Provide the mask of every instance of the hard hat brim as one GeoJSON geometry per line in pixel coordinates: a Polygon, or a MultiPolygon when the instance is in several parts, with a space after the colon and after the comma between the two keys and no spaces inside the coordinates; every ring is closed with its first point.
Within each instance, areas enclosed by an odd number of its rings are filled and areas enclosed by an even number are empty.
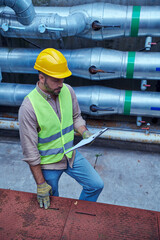
{"type": "Polygon", "coordinates": [[[58,72],[54,72],[52,73],[48,71],[47,72],[45,68],[44,70],[41,66],[41,68],[35,64],[34,66],[34,70],[35,69],[43,73],[44,73],[49,76],[60,79],[65,78],[66,78],[72,75],[72,73],[68,68],[67,71],[63,72],[64,73],[58,72]]]}
{"type": "Polygon", "coordinates": [[[55,73],[54,75],[54,72],[52,76],[52,74],[50,75],[49,76],[61,79],[64,78],[66,78],[72,75],[72,72],[68,69],[66,72],[62,73],[55,73]]]}

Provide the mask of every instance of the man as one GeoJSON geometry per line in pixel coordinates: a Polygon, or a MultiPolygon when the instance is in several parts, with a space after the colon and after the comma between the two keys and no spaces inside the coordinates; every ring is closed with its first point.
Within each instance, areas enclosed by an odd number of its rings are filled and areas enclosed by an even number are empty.
{"type": "Polygon", "coordinates": [[[86,159],[77,151],[72,151],[66,154],[64,153],[73,146],[74,136],[74,130],[81,134],[83,138],[87,138],[92,135],[87,129],[84,121],[82,117],[75,93],[69,85],[63,83],[64,79],[72,74],[68,68],[66,59],[60,52],[51,48],[43,50],[38,56],[34,68],[39,71],[39,80],[34,90],[30,92],[23,102],[19,110],[20,137],[24,158],[23,160],[28,163],[37,185],[37,197],[40,207],[44,207],[46,210],[50,205],[50,195],[59,196],[58,189],[58,181],[63,172],[67,173],[69,175],[82,185],[83,189],[79,198],[80,200],[96,201],[103,188],[103,182],[98,174],[86,159]]]}

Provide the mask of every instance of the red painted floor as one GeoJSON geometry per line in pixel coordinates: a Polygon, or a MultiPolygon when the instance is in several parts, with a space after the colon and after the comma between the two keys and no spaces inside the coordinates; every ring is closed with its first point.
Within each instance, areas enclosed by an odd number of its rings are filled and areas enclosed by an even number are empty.
{"type": "Polygon", "coordinates": [[[159,231],[160,227],[160,213],[152,211],[138,209],[118,206],[99,203],[90,202],[58,197],[51,197],[51,207],[47,210],[39,208],[36,198],[36,194],[29,193],[10,190],[0,189],[0,240],[29,240],[33,239],[46,240],[61,240],[59,239],[68,240],[99,240],[97,239],[106,240],[160,240],[160,235],[159,231]]]}

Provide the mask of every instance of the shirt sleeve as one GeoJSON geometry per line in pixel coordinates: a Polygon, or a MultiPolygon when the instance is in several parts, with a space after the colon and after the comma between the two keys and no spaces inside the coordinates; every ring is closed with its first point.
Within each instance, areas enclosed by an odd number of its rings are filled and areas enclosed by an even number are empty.
{"type": "Polygon", "coordinates": [[[38,128],[38,124],[36,118],[35,113],[33,109],[32,105],[29,99],[30,98],[25,98],[19,110],[18,118],[19,120],[19,129],[21,145],[23,153],[24,158],[22,159],[25,161],[30,165],[33,166],[40,164],[40,155],[37,147],[38,143],[38,133],[37,135],[38,128]]]}
{"type": "Polygon", "coordinates": [[[70,91],[72,97],[73,109],[73,122],[75,131],[77,131],[77,129],[81,126],[86,126],[86,121],[82,118],[81,113],[81,112],[78,102],[76,95],[72,87],[71,86],[66,84],[70,91]]]}

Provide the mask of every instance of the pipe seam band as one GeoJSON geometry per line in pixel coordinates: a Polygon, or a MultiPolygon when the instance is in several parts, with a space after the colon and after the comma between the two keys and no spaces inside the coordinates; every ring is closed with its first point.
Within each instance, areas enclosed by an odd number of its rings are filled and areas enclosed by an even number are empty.
{"type": "Polygon", "coordinates": [[[133,79],[134,69],[135,55],[137,53],[133,52],[128,52],[128,58],[127,67],[126,78],[131,79],[133,79]]]}
{"type": "Polygon", "coordinates": [[[124,110],[124,115],[130,115],[131,105],[132,91],[128,90],[125,91],[125,95],[124,110]]]}
{"type": "Polygon", "coordinates": [[[141,6],[133,6],[132,18],[131,25],[131,32],[130,36],[135,37],[139,36],[138,35],[139,27],[140,16],[141,6]]]}

